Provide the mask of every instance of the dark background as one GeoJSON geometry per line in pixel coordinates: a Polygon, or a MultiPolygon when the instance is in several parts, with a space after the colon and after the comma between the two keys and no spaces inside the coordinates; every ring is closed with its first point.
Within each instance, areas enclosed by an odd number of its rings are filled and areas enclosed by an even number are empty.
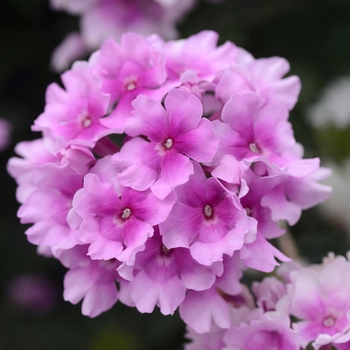
{"type": "MultiPolygon", "coordinates": [[[[12,141],[8,149],[0,154],[1,203],[0,218],[0,350],[20,350],[24,349],[107,350],[111,349],[130,350],[182,349],[184,328],[178,316],[164,317],[157,311],[151,315],[143,315],[134,310],[118,304],[111,310],[94,319],[81,316],[80,305],[72,305],[62,300],[62,284],[65,270],[57,261],[38,256],[35,247],[28,243],[24,234],[25,228],[16,217],[18,205],[15,199],[16,184],[6,172],[6,163],[14,153],[13,148],[19,141],[32,139],[41,136],[31,132],[30,127],[36,117],[43,111],[46,86],[53,81],[59,81],[59,76],[49,71],[50,55],[66,33],[78,28],[78,19],[63,13],[49,11],[48,0],[0,0],[0,115],[13,123],[12,141]],[[11,300],[9,289],[14,279],[29,273],[35,273],[46,280],[53,290],[54,301],[51,308],[40,312],[32,307],[18,305],[11,300]]],[[[306,147],[306,157],[332,157],[341,163],[342,159],[350,154],[350,130],[313,130],[307,122],[305,116],[307,108],[316,101],[323,88],[335,78],[350,74],[350,2],[345,0],[227,0],[219,4],[202,2],[184,21],[179,28],[182,36],[186,37],[204,29],[212,29],[220,32],[220,44],[229,39],[258,57],[283,56],[291,63],[291,74],[300,75],[303,87],[299,102],[290,117],[297,140],[306,147]]],[[[301,255],[311,262],[320,262],[322,257],[330,250],[343,255],[350,247],[349,238],[339,223],[324,219],[315,208],[305,212],[299,223],[291,229],[301,255]]]]}

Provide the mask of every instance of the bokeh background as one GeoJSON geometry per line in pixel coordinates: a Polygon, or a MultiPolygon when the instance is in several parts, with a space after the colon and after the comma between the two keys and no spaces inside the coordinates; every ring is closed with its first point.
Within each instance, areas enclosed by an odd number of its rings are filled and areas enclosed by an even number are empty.
{"type": "MultiPolygon", "coordinates": [[[[63,301],[62,295],[65,270],[58,261],[36,255],[36,248],[26,241],[25,228],[16,217],[18,206],[15,197],[16,184],[6,172],[6,162],[14,154],[13,147],[20,141],[40,137],[30,131],[30,126],[44,108],[45,90],[48,84],[59,79],[59,75],[50,71],[49,65],[51,53],[67,33],[78,28],[78,19],[61,12],[51,12],[47,0],[0,0],[0,116],[12,123],[11,143],[6,150],[0,153],[1,206],[0,215],[0,350],[43,349],[48,350],[140,350],[181,349],[184,341],[184,326],[177,315],[164,317],[157,310],[153,315],[143,314],[119,304],[111,310],[92,320],[80,314],[80,305],[72,305],[63,301]]],[[[344,255],[350,248],[350,230],[347,224],[350,214],[350,174],[347,180],[346,166],[350,151],[350,97],[350,84],[343,84],[342,99],[337,100],[338,92],[329,92],[335,82],[350,76],[350,2],[346,0],[225,0],[217,3],[203,1],[179,25],[180,35],[186,37],[204,29],[212,29],[220,33],[220,43],[230,40],[243,47],[257,57],[283,56],[291,63],[291,74],[297,74],[301,79],[303,87],[298,104],[290,116],[297,140],[305,146],[305,157],[319,156],[326,165],[330,160],[339,172],[337,179],[344,181],[335,184],[343,195],[339,198],[332,196],[333,211],[321,210],[317,208],[305,211],[299,223],[290,229],[300,255],[309,262],[319,262],[328,251],[344,255]],[[312,125],[309,115],[331,120],[317,128],[312,125]],[[339,108],[345,120],[341,127],[331,122],[339,108]],[[325,111],[317,107],[323,100],[332,105],[325,111]]]]}

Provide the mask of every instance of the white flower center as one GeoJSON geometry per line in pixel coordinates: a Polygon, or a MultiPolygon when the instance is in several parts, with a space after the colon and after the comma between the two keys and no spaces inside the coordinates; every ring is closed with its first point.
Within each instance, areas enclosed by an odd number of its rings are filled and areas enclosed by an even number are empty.
{"type": "Polygon", "coordinates": [[[203,210],[206,217],[210,218],[212,216],[213,212],[213,211],[210,205],[206,205],[203,210]]]}
{"type": "Polygon", "coordinates": [[[335,322],[335,319],[331,316],[327,317],[325,320],[324,318],[323,324],[324,326],[329,327],[333,326],[335,322]]]}
{"type": "Polygon", "coordinates": [[[129,208],[125,208],[122,213],[122,219],[127,219],[129,218],[131,214],[131,210],[129,208]]]}
{"type": "Polygon", "coordinates": [[[169,138],[168,138],[164,144],[164,146],[168,149],[170,149],[173,145],[173,140],[169,138]]]}
{"type": "Polygon", "coordinates": [[[250,151],[254,153],[258,153],[260,152],[256,144],[254,143],[250,143],[249,146],[250,151]]]}
{"type": "Polygon", "coordinates": [[[89,127],[92,123],[92,121],[90,117],[87,117],[83,119],[82,124],[84,128],[85,128],[89,127]]]}
{"type": "Polygon", "coordinates": [[[131,91],[135,89],[136,87],[136,86],[135,82],[129,82],[126,86],[126,90],[129,91],[131,91]]]}

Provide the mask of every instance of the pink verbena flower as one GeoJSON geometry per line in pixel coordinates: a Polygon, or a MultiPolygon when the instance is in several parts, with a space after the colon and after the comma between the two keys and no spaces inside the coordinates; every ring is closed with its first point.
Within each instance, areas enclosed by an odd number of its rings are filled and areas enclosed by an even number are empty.
{"type": "Polygon", "coordinates": [[[213,287],[204,291],[189,291],[187,294],[185,299],[180,306],[180,315],[187,325],[189,326],[198,333],[204,333],[210,331],[212,322],[213,320],[217,326],[223,329],[228,329],[231,323],[230,321],[229,306],[224,300],[216,291],[214,287],[213,287]]]}
{"type": "Polygon", "coordinates": [[[276,266],[280,265],[279,261],[285,262],[289,262],[291,260],[274,246],[258,231],[256,235],[255,241],[251,243],[245,244],[240,251],[240,258],[246,266],[260,271],[266,272],[270,272],[274,270],[276,266]]]}
{"type": "MultiPolygon", "coordinates": [[[[184,40],[165,42],[155,35],[144,37],[134,33],[123,34],[120,44],[109,39],[87,62],[80,62],[62,76],[63,87],[53,84],[47,89],[47,103],[44,111],[35,122],[33,129],[41,131],[44,136],[39,140],[21,144],[16,148],[20,158],[12,157],[7,168],[18,183],[19,215],[23,223],[34,224],[27,231],[29,241],[37,245],[40,254],[57,258],[70,269],[65,278],[65,299],[75,303],[83,299],[83,313],[93,317],[110,308],[118,300],[143,312],[151,312],[157,305],[163,314],[172,314],[178,308],[184,321],[198,333],[210,332],[214,328],[242,327],[231,315],[231,310],[243,305],[254,309],[253,298],[241,280],[244,269],[248,268],[269,272],[288,258],[268,241],[285,233],[278,225],[281,219],[294,225],[303,210],[325,199],[329,194],[329,188],[317,182],[327,175],[319,166],[319,159],[303,159],[302,147],[296,142],[288,118],[299,91],[299,80],[295,77],[283,78],[289,67],[285,60],[276,58],[258,60],[242,49],[229,42],[217,47],[218,34],[205,31],[184,40]]],[[[71,6],[70,10],[87,16],[100,5],[105,9],[116,4],[116,0],[67,3],[56,0],[56,6],[71,6]]],[[[258,293],[259,303],[288,313],[284,297],[277,302],[269,289],[258,293]]],[[[272,344],[285,330],[275,335],[261,333],[263,323],[276,325],[264,316],[258,319],[258,339],[266,339],[272,344]]],[[[157,0],[157,6],[173,6],[171,0],[157,0]]],[[[344,333],[328,335],[340,344],[344,333]]]]}
{"type": "Polygon", "coordinates": [[[256,319],[252,319],[249,324],[243,323],[238,327],[233,327],[226,331],[224,337],[224,341],[227,346],[223,350],[237,349],[238,350],[255,350],[259,349],[264,350],[299,350],[298,338],[296,332],[291,329],[289,317],[280,315],[279,313],[271,312],[267,312],[256,319]]]}
{"type": "Polygon", "coordinates": [[[220,146],[215,158],[219,159],[225,154],[230,154],[234,156],[239,160],[246,159],[255,159],[262,156],[266,156],[274,163],[279,164],[279,159],[287,151],[293,148],[296,142],[293,136],[291,125],[287,120],[288,116],[288,110],[281,104],[271,104],[263,106],[264,100],[255,93],[248,92],[244,94],[234,94],[227,102],[224,106],[221,115],[222,123],[218,120],[214,121],[213,124],[217,135],[221,140],[220,146]],[[277,131],[271,134],[271,128],[277,131]]]}
{"type": "Polygon", "coordinates": [[[294,225],[299,219],[303,210],[307,209],[326,200],[331,195],[331,188],[317,182],[324,179],[330,175],[329,169],[322,168],[318,168],[317,164],[312,165],[307,171],[308,166],[302,166],[303,161],[299,163],[302,170],[298,172],[300,175],[285,177],[282,182],[264,196],[261,201],[262,206],[271,210],[273,221],[286,220],[290,225],[294,225]]]}
{"type": "Polygon", "coordinates": [[[229,68],[232,63],[235,62],[238,54],[238,50],[234,44],[230,42],[226,42],[224,45],[217,47],[218,34],[212,31],[203,31],[186,39],[166,42],[164,46],[165,53],[167,58],[166,63],[166,67],[168,76],[171,80],[180,81],[181,76],[187,71],[192,71],[201,79],[210,81],[213,80],[218,71],[229,68]]]}
{"type": "Polygon", "coordinates": [[[51,141],[52,145],[49,144],[50,149],[54,152],[67,145],[74,144],[80,144],[92,147],[101,136],[108,128],[101,124],[101,118],[106,115],[109,106],[110,96],[100,91],[101,81],[92,75],[89,68],[86,64],[81,63],[76,65],[73,70],[69,70],[61,76],[66,91],[54,83],[49,86],[46,93],[46,105],[44,113],[39,116],[35,121],[33,128],[36,131],[42,131],[47,138],[47,142],[51,141]]]}
{"type": "Polygon", "coordinates": [[[195,290],[197,291],[206,290],[214,284],[217,275],[221,275],[223,271],[223,267],[221,263],[215,263],[211,266],[205,266],[200,264],[192,258],[188,249],[182,248],[167,249],[162,242],[162,239],[156,226],[154,235],[147,240],[144,250],[136,254],[135,261],[131,267],[125,264],[119,268],[119,272],[125,279],[130,280],[129,288],[131,298],[140,312],[152,312],[157,304],[163,314],[173,314],[176,309],[184,300],[187,290],[195,290]]]}
{"type": "Polygon", "coordinates": [[[108,126],[121,132],[124,132],[124,122],[130,114],[133,109],[131,103],[139,94],[143,94],[153,96],[159,94],[159,89],[166,79],[165,62],[164,54],[162,51],[162,41],[156,36],[143,37],[134,33],[127,33],[122,36],[120,45],[111,39],[106,41],[102,46],[100,51],[94,55],[91,61],[94,74],[100,77],[102,81],[101,91],[110,94],[113,102],[118,101],[116,107],[108,117],[104,119],[103,123],[108,126]],[[135,47],[139,47],[136,52],[135,47]]]}
{"type": "Polygon", "coordinates": [[[254,59],[251,55],[239,48],[238,49],[237,58],[234,64],[223,73],[219,73],[217,86],[215,90],[215,94],[219,100],[225,103],[229,100],[231,96],[237,93],[242,93],[253,92],[259,95],[264,101],[264,105],[279,103],[283,104],[289,111],[293,108],[297,100],[301,87],[299,78],[295,76],[284,78],[283,77],[289,70],[289,64],[285,59],[278,57],[254,59]]]}
{"type": "Polygon", "coordinates": [[[193,172],[193,165],[190,158],[198,162],[210,161],[215,153],[219,140],[215,138],[211,123],[206,119],[202,117],[202,105],[197,97],[182,90],[171,90],[164,101],[165,109],[159,102],[142,95],[138,96],[133,103],[136,113],[127,120],[126,133],[132,136],[146,136],[151,142],[146,141],[142,138],[136,137],[126,143],[119,153],[114,156],[113,160],[116,165],[125,169],[117,176],[120,183],[125,186],[129,186],[137,190],[144,190],[150,187],[154,194],[160,198],[164,198],[176,187],[187,182],[189,177],[193,172]],[[141,177],[137,174],[141,171],[144,176],[141,177]]]}
{"type": "Polygon", "coordinates": [[[285,284],[281,281],[274,277],[266,277],[260,282],[253,282],[252,286],[252,290],[257,299],[257,304],[262,310],[267,311],[271,311],[275,310],[277,302],[287,293],[286,289],[285,284]]]}
{"type": "Polygon", "coordinates": [[[20,207],[18,213],[22,223],[33,223],[33,226],[27,229],[26,233],[29,241],[34,244],[50,247],[55,256],[63,249],[70,249],[81,242],[75,232],[69,226],[67,220],[67,216],[72,206],[72,200],[74,195],[82,187],[82,180],[85,173],[81,173],[67,164],[61,166],[51,163],[47,163],[41,167],[34,169],[33,174],[35,181],[36,189],[32,191],[30,195],[20,207]]]}
{"type": "Polygon", "coordinates": [[[201,334],[197,333],[189,327],[188,327],[185,335],[187,339],[191,340],[191,343],[187,343],[183,346],[185,350],[221,350],[226,345],[223,341],[223,335],[225,332],[225,330],[219,327],[214,324],[209,332],[201,334]]]}
{"type": "Polygon", "coordinates": [[[120,287],[126,286],[119,276],[116,269],[121,263],[114,259],[106,261],[92,260],[86,255],[87,249],[87,245],[79,245],[72,249],[63,251],[59,258],[63,265],[70,269],[64,277],[64,299],[74,304],[76,304],[83,299],[82,308],[82,314],[90,317],[94,317],[111,308],[118,299],[119,294],[116,286],[116,282],[122,283],[120,287]]]}
{"type": "Polygon", "coordinates": [[[198,165],[194,163],[195,173],[190,178],[186,184],[179,186],[176,190],[178,200],[166,221],[160,225],[160,231],[163,237],[164,243],[167,248],[182,247],[189,248],[193,257],[202,264],[210,266],[213,262],[222,260],[224,254],[232,256],[234,251],[241,249],[244,243],[246,234],[256,229],[256,221],[248,217],[245,210],[241,207],[236,197],[231,195],[213,178],[206,179],[204,172],[198,165]]]}
{"type": "Polygon", "coordinates": [[[175,195],[169,195],[165,200],[160,200],[149,191],[139,192],[123,186],[116,188],[110,183],[101,182],[98,176],[94,174],[87,174],[84,179],[84,185],[82,189],[76,193],[73,202],[73,210],[70,212],[68,220],[72,228],[80,230],[76,234],[82,242],[89,245],[88,254],[92,259],[105,260],[115,258],[121,261],[129,261],[137,250],[143,249],[143,245],[149,237],[153,235],[153,226],[158,224],[166,219],[170,211],[175,200],[175,195]]]}
{"type": "MultiPolygon", "coordinates": [[[[299,319],[294,325],[299,334],[301,347],[306,347],[308,343],[314,341],[313,346],[318,349],[325,344],[326,337],[330,343],[341,337],[350,330],[349,316],[350,304],[349,298],[350,288],[350,284],[347,278],[350,272],[350,262],[340,255],[324,261],[321,266],[312,266],[291,272],[291,283],[289,287],[287,299],[289,303],[289,310],[290,314],[299,319]]],[[[345,336],[345,341],[348,342],[345,336]]]]}
{"type": "Polygon", "coordinates": [[[16,181],[18,185],[16,192],[16,197],[19,203],[23,203],[32,191],[36,189],[36,176],[33,176],[33,172],[35,167],[51,162],[56,163],[58,158],[48,151],[44,145],[44,139],[37,139],[32,141],[23,141],[16,145],[15,150],[16,153],[23,158],[15,157],[11,157],[7,165],[7,169],[10,174],[16,181]]]}
{"type": "MultiPolygon", "coordinates": [[[[198,333],[193,329],[191,327],[187,326],[186,338],[190,339],[191,343],[185,345],[184,350],[221,350],[226,346],[223,339],[227,329],[219,328],[213,321],[209,332],[202,333],[198,333]]],[[[235,307],[229,306],[230,323],[232,327],[237,327],[244,321],[250,313],[250,309],[245,306],[235,307]]]]}

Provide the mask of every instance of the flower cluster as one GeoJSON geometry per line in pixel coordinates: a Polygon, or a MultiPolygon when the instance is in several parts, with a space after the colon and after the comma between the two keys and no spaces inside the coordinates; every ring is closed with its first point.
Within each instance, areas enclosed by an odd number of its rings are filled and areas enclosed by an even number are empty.
{"type": "Polygon", "coordinates": [[[262,349],[295,350],[306,349],[310,343],[313,349],[330,349],[330,345],[337,350],[345,350],[350,348],[350,286],[348,277],[350,273],[350,262],[345,258],[330,253],[324,260],[322,265],[313,265],[303,268],[295,263],[285,263],[278,270],[279,279],[275,277],[266,277],[260,282],[253,282],[252,290],[257,302],[257,308],[251,301],[254,297],[248,292],[242,293],[238,303],[237,297],[228,301],[230,308],[231,327],[225,331],[214,325],[209,333],[199,334],[189,327],[186,335],[193,341],[185,346],[185,350],[249,350],[262,349]]]}
{"type": "Polygon", "coordinates": [[[179,36],[176,26],[195,5],[198,0],[50,0],[52,9],[57,10],[63,10],[70,14],[79,16],[80,24],[80,33],[74,32],[67,35],[63,41],[56,49],[53,54],[51,64],[54,70],[61,72],[68,68],[73,61],[81,57],[86,53],[96,50],[102,45],[103,41],[111,37],[116,40],[120,39],[123,33],[130,31],[145,35],[157,34],[166,39],[173,39],[179,36]]]}
{"type": "MultiPolygon", "coordinates": [[[[9,160],[8,170],[18,183],[17,198],[21,204],[18,214],[23,224],[33,224],[26,232],[29,241],[38,246],[39,253],[57,258],[69,269],[64,280],[64,299],[75,304],[82,300],[82,314],[93,317],[110,308],[118,300],[143,312],[152,312],[157,305],[163,314],[173,314],[178,307],[182,318],[196,333],[209,332],[213,324],[221,330],[232,326],[228,301],[238,298],[243,288],[240,282],[243,269],[251,268],[270,273],[282,261],[290,260],[268,241],[285,233],[278,223],[285,219],[291,226],[297,222],[303,210],[325,200],[331,189],[317,182],[329,173],[319,166],[319,159],[302,159],[302,148],[295,140],[288,116],[298,97],[301,82],[294,76],[283,78],[290,68],[286,60],[278,57],[255,59],[249,53],[229,42],[217,47],[217,33],[204,31],[187,39],[165,42],[156,36],[143,37],[133,33],[124,34],[119,44],[110,38],[87,62],[76,62],[70,70],[62,74],[63,88],[54,82],[47,89],[45,111],[34,121],[33,130],[42,132],[42,138],[18,144],[16,150],[19,156],[9,160]]],[[[284,325],[271,316],[269,323],[284,325]]]]}

